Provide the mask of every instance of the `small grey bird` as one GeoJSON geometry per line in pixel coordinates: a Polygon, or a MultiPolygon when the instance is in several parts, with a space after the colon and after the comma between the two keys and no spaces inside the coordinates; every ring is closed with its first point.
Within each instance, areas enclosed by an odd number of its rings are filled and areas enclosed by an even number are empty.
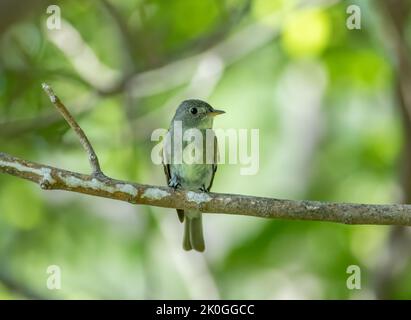
{"type": "MultiPolygon", "coordinates": [[[[214,116],[225,113],[224,111],[216,110],[207,103],[200,100],[191,99],[183,101],[178,107],[170,125],[169,132],[169,139],[166,139],[163,146],[163,163],[168,185],[175,189],[180,187],[187,190],[209,192],[211,188],[217,167],[217,140],[212,129],[214,116]],[[191,141],[185,141],[182,137],[187,130],[194,131],[190,129],[197,129],[202,135],[202,144],[196,144],[189,152],[198,153],[200,161],[188,163],[184,162],[184,156],[174,157],[174,146],[180,142],[183,155],[191,141]],[[181,133],[178,139],[182,142],[174,141],[179,123],[181,126],[181,133]],[[207,161],[209,153],[212,155],[211,161],[207,161]],[[175,160],[180,158],[180,162],[175,160]],[[212,143],[208,143],[211,139],[212,143]]],[[[183,242],[183,249],[188,250],[194,249],[201,252],[205,250],[202,226],[202,214],[198,211],[186,211],[177,209],[177,211],[180,222],[185,222],[183,242]]]]}

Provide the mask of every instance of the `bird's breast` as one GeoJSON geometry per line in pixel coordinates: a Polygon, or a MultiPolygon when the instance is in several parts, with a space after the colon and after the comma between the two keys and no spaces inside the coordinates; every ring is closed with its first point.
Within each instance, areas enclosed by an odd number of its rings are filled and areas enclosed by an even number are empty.
{"type": "Polygon", "coordinates": [[[180,179],[180,183],[183,188],[196,190],[204,186],[207,188],[210,184],[212,177],[213,172],[213,168],[211,164],[186,164],[181,164],[171,165],[171,169],[173,173],[177,175],[180,179]]]}

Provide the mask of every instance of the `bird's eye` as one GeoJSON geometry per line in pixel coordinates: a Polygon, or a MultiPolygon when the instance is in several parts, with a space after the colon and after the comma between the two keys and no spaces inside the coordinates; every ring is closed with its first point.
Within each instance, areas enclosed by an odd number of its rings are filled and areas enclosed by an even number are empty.
{"type": "Polygon", "coordinates": [[[198,113],[198,112],[197,108],[194,107],[190,109],[190,113],[194,115],[198,113]]]}

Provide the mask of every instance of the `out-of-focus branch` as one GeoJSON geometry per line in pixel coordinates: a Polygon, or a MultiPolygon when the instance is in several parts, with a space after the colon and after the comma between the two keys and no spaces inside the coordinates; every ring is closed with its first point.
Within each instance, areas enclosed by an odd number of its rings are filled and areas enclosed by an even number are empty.
{"type": "Polygon", "coordinates": [[[245,0],[240,6],[238,5],[234,6],[234,8],[228,9],[225,1],[217,0],[217,4],[220,5],[221,10],[224,13],[220,13],[221,18],[220,21],[213,31],[193,40],[189,42],[181,48],[179,48],[177,52],[172,55],[177,56],[181,56],[181,54],[185,52],[190,51],[194,48],[198,51],[199,49],[203,51],[209,48],[222,40],[234,27],[238,25],[243,18],[249,13],[252,6],[252,0],[245,0]]]}
{"type": "MultiPolygon", "coordinates": [[[[7,139],[7,140],[20,138],[21,139],[23,135],[30,134],[50,127],[62,121],[64,121],[58,113],[54,112],[48,112],[48,110],[43,113],[31,118],[22,119],[4,122],[0,122],[0,139],[7,139]]],[[[74,111],[70,112],[73,114],[80,117],[92,110],[94,105],[99,97],[96,93],[91,92],[80,96],[71,101],[71,105],[75,105],[74,111]]]]}
{"type": "Polygon", "coordinates": [[[47,29],[45,31],[50,41],[66,55],[80,77],[94,89],[101,94],[104,94],[118,92],[116,88],[123,88],[124,83],[127,79],[123,76],[119,70],[112,69],[101,61],[100,60],[92,49],[83,39],[81,35],[74,26],[62,18],[61,24],[62,24],[61,30],[56,31],[47,29]]]}
{"type": "MultiPolygon", "coordinates": [[[[402,201],[405,203],[411,203],[411,95],[411,53],[407,45],[405,34],[406,23],[411,11],[411,4],[409,1],[397,0],[380,0],[378,3],[385,19],[384,21],[388,27],[389,35],[387,35],[388,42],[392,48],[396,64],[395,76],[396,74],[394,92],[401,115],[403,125],[404,141],[401,168],[401,181],[403,197],[402,201]]],[[[411,234],[409,229],[397,226],[391,229],[386,246],[382,251],[381,262],[376,271],[375,284],[376,297],[380,299],[388,299],[393,298],[393,292],[396,280],[402,274],[409,262],[410,256],[411,234]]]]}
{"type": "MultiPolygon", "coordinates": [[[[126,86],[132,88],[133,96],[149,96],[170,90],[186,83],[191,79],[199,63],[206,56],[218,56],[223,60],[225,65],[230,65],[255,50],[266,44],[279,34],[282,23],[290,11],[307,6],[324,6],[328,3],[308,4],[302,0],[295,5],[291,6],[283,11],[276,12],[256,22],[242,28],[238,31],[222,40],[216,38],[208,48],[202,52],[185,58],[179,56],[154,67],[150,70],[139,71],[131,75],[121,76],[117,70],[112,70],[99,60],[97,56],[85,42],[78,31],[67,21],[62,21],[63,26],[59,33],[47,31],[49,39],[64,53],[74,66],[79,75],[102,95],[123,92],[126,86]]],[[[248,9],[247,2],[243,9],[246,13],[248,9]]]]}
{"type": "Polygon", "coordinates": [[[127,69],[132,69],[126,72],[131,73],[135,72],[135,54],[134,56],[135,44],[136,42],[124,18],[120,14],[116,7],[108,0],[101,0],[101,4],[106,10],[112,18],[112,19],[116,26],[119,34],[122,40],[122,44],[124,48],[122,51],[126,59],[126,64],[127,69]]]}
{"type": "Polygon", "coordinates": [[[2,0],[0,3],[0,34],[10,26],[31,13],[40,11],[46,5],[47,1],[45,0],[34,0],[25,2],[21,1],[9,0],[2,0]]]}
{"type": "Polygon", "coordinates": [[[10,293],[15,294],[23,298],[35,300],[43,300],[47,298],[35,292],[30,288],[21,283],[16,281],[5,273],[1,271],[0,276],[0,285],[3,285],[10,293]]]}
{"type": "MultiPolygon", "coordinates": [[[[210,57],[215,57],[220,60],[222,65],[227,67],[268,43],[279,34],[282,22],[292,8],[300,8],[308,6],[329,6],[339,1],[324,1],[305,2],[301,1],[296,5],[282,12],[274,13],[254,23],[242,28],[223,40],[215,43],[208,49],[201,53],[186,58],[173,60],[162,66],[146,71],[124,75],[120,75],[117,70],[113,70],[102,63],[91,49],[84,41],[78,31],[68,22],[63,20],[63,28],[58,32],[47,31],[49,39],[64,53],[74,66],[80,78],[94,88],[100,96],[122,93],[126,91],[131,98],[145,97],[162,93],[186,84],[192,80],[203,61],[210,57]]],[[[36,119],[29,119],[24,121],[22,130],[14,129],[15,123],[3,123],[0,133],[6,132],[8,136],[26,133],[26,126],[35,129],[39,127],[44,127],[44,122],[39,121],[38,126],[35,125],[36,119]]],[[[49,125],[55,123],[55,117],[46,115],[49,125]]]]}

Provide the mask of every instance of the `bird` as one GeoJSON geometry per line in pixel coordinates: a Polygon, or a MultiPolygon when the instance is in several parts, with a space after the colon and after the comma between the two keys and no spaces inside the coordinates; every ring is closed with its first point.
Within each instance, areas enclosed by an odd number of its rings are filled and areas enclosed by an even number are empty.
{"type": "MultiPolygon", "coordinates": [[[[225,113],[225,111],[214,109],[211,105],[204,101],[196,99],[190,99],[182,101],[177,109],[169,127],[167,137],[163,143],[163,164],[168,186],[177,189],[181,189],[193,191],[209,192],[212,186],[217,168],[217,139],[213,130],[212,130],[214,117],[225,113]],[[187,147],[193,141],[187,141],[183,138],[186,132],[194,132],[201,133],[201,140],[196,143],[191,149],[187,147]],[[186,153],[197,154],[197,161],[184,161],[186,153]],[[181,146],[182,154],[179,158],[176,151],[176,146],[181,146]]],[[[183,249],[189,251],[193,249],[200,252],[205,250],[202,221],[202,213],[197,210],[187,210],[177,209],[178,219],[184,224],[183,249]]]]}

